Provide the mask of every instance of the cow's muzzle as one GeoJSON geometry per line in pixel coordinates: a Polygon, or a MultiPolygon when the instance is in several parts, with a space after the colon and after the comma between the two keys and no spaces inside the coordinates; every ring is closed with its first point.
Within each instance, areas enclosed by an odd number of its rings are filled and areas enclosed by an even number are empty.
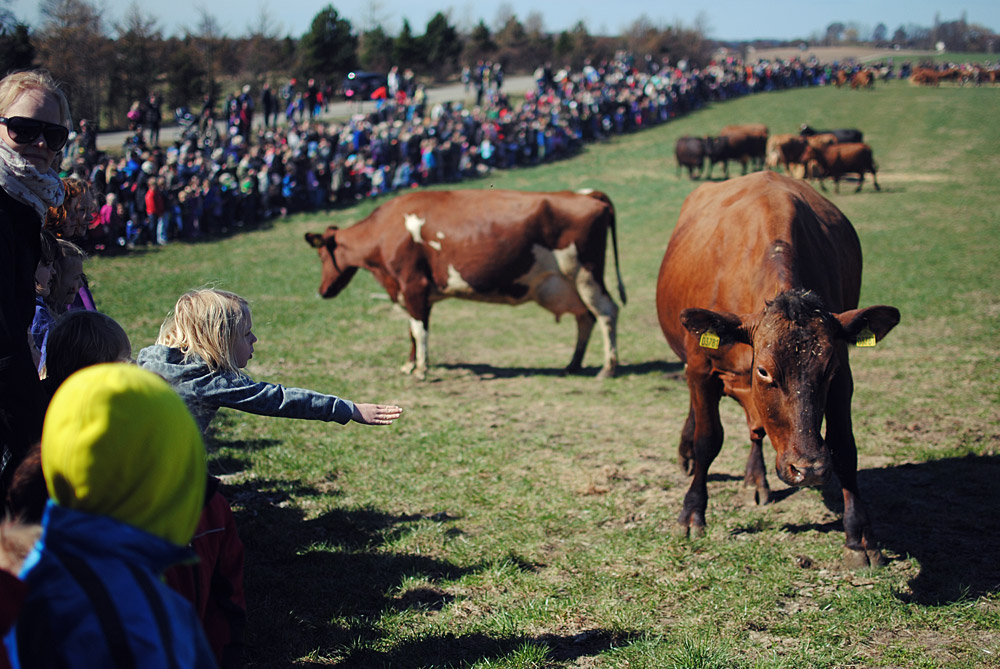
{"type": "Polygon", "coordinates": [[[822,485],[829,478],[832,468],[829,456],[825,455],[817,458],[807,458],[803,457],[788,459],[777,463],[777,474],[782,481],[791,486],[811,486],[822,485]]]}

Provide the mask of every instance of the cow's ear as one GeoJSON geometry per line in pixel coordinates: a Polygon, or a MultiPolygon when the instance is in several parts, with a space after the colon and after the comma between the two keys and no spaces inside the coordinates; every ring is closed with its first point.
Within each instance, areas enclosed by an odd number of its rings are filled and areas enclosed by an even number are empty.
{"type": "Polygon", "coordinates": [[[681,323],[691,334],[700,340],[707,333],[716,335],[719,340],[717,345],[727,345],[735,343],[751,344],[748,330],[744,325],[744,321],[740,316],[726,312],[715,312],[710,310],[695,308],[690,308],[682,311],[680,315],[681,323]]]}
{"type": "Polygon", "coordinates": [[[875,342],[882,340],[900,321],[900,313],[896,307],[881,305],[852,310],[833,315],[840,323],[842,328],[841,337],[851,343],[856,343],[873,335],[875,342]]]}
{"type": "Polygon", "coordinates": [[[323,247],[325,244],[322,235],[314,233],[307,232],[304,236],[306,242],[312,247],[317,249],[323,247]]]}

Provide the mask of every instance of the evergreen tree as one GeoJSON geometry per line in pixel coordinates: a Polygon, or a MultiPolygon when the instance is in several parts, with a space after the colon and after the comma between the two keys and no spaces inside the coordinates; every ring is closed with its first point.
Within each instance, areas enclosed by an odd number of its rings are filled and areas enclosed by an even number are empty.
{"type": "Polygon", "coordinates": [[[448,23],[447,18],[439,11],[432,17],[427,26],[423,41],[428,66],[437,74],[453,72],[456,68],[458,57],[461,52],[462,46],[456,29],[448,23]]]}
{"type": "Polygon", "coordinates": [[[386,72],[392,67],[393,41],[391,37],[387,35],[382,26],[378,26],[362,34],[360,41],[359,58],[361,69],[380,72],[386,72]]]}
{"type": "Polygon", "coordinates": [[[305,33],[300,42],[303,76],[309,77],[328,78],[338,75],[343,75],[356,68],[357,62],[358,38],[353,34],[350,22],[340,17],[332,5],[328,5],[314,17],[309,32],[305,33]]]}
{"type": "Polygon", "coordinates": [[[0,60],[9,71],[28,68],[32,66],[36,53],[34,46],[31,41],[27,24],[14,20],[12,16],[10,21],[5,20],[0,23],[0,60]]]}
{"type": "Polygon", "coordinates": [[[393,48],[394,62],[402,68],[411,68],[415,69],[419,68],[425,64],[423,46],[420,39],[414,36],[408,20],[404,18],[402,30],[395,40],[393,48]]]}

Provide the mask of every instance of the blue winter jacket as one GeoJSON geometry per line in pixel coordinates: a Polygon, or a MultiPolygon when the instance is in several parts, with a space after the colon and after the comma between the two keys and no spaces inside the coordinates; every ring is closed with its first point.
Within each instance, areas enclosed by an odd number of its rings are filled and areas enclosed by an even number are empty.
{"type": "Polygon", "coordinates": [[[354,411],[354,402],[310,390],[254,381],[249,377],[212,371],[200,357],[194,354],[185,357],[181,350],[161,345],[154,345],[142,349],[137,356],[137,363],[142,367],[163,377],[184,400],[203,433],[219,409],[223,407],[266,416],[333,421],[344,424],[350,421],[354,411]]]}
{"type": "Polygon", "coordinates": [[[129,667],[140,669],[216,667],[214,656],[203,634],[201,625],[191,604],[161,581],[161,573],[169,566],[192,559],[193,552],[137,528],[110,518],[73,510],[49,502],[42,522],[43,534],[26,561],[20,577],[28,584],[28,595],[14,627],[4,639],[13,668],[60,667],[70,668],[129,667]],[[122,597],[123,592],[137,593],[132,597],[122,597]]]}

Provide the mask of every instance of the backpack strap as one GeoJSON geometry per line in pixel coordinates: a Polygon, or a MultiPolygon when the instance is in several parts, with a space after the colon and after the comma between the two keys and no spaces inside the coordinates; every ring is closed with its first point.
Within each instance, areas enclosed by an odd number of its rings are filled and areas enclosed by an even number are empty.
{"type": "Polygon", "coordinates": [[[112,659],[117,669],[136,669],[137,665],[120,615],[108,590],[97,574],[84,560],[68,554],[58,553],[57,555],[69,574],[81,588],[91,603],[103,633],[112,659]]]}

